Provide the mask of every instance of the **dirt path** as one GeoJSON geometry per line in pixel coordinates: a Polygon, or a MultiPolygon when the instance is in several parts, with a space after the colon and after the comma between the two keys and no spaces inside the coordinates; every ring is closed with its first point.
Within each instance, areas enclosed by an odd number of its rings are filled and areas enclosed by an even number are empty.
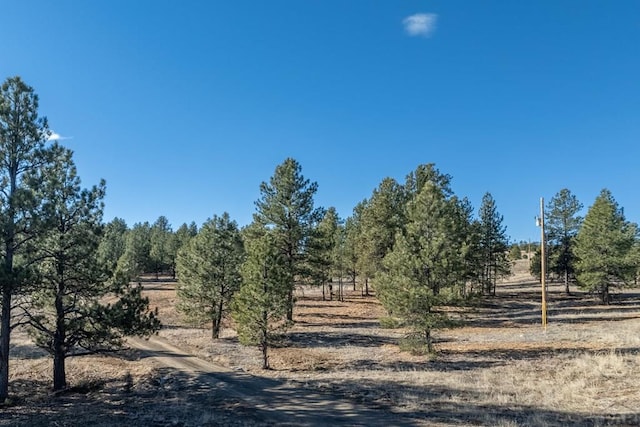
{"type": "Polygon", "coordinates": [[[341,396],[333,395],[306,388],[300,384],[254,376],[243,372],[238,372],[211,363],[184,352],[161,337],[153,336],[149,340],[139,339],[129,339],[131,346],[141,351],[143,355],[156,361],[161,365],[196,378],[199,383],[208,385],[212,393],[221,393],[230,398],[241,400],[256,411],[257,418],[266,425],[292,425],[321,426],[325,425],[362,426],[381,426],[385,425],[404,426],[415,426],[423,424],[420,420],[410,418],[406,415],[394,414],[383,408],[371,408],[348,400],[341,396]]]}

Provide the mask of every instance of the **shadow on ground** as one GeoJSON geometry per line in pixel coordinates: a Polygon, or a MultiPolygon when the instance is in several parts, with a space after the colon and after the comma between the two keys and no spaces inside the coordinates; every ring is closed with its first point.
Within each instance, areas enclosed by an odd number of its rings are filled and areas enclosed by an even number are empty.
{"type": "MultiPolygon", "coordinates": [[[[603,415],[594,417],[572,412],[545,410],[536,407],[517,405],[477,405],[472,401],[487,401],[487,397],[476,391],[439,386],[421,387],[409,386],[399,389],[394,382],[369,380],[343,381],[330,384],[323,380],[299,382],[293,381],[288,382],[232,372],[224,373],[186,374],[167,369],[159,369],[152,375],[136,384],[129,384],[125,376],[107,383],[84,388],[82,392],[69,392],[57,395],[44,394],[29,401],[18,401],[14,406],[3,409],[0,425],[9,426],[91,425],[97,427],[112,425],[143,426],[345,426],[415,426],[442,423],[448,425],[495,425],[499,424],[565,426],[632,425],[640,419],[636,414],[603,415]],[[394,392],[403,394],[404,407],[392,407],[390,401],[399,401],[394,392]],[[411,405],[418,401],[423,409],[415,410],[411,405]]],[[[12,387],[32,389],[45,387],[43,383],[26,384],[14,383],[12,387]]]]}

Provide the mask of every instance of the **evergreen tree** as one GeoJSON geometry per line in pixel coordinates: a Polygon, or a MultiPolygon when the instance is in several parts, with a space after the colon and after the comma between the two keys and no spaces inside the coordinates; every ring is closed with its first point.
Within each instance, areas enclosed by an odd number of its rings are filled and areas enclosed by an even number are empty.
{"type": "Polygon", "coordinates": [[[196,236],[198,232],[197,225],[193,222],[188,225],[184,223],[175,231],[177,232],[171,234],[169,242],[169,268],[174,279],[176,278],[176,266],[178,251],[185,246],[192,238],[196,236]]]}
{"type": "MultiPolygon", "coordinates": [[[[360,229],[359,216],[357,209],[354,209],[353,215],[346,219],[344,227],[344,250],[342,257],[346,275],[348,276],[355,292],[356,289],[356,282],[359,274],[358,263],[358,237],[361,231],[360,229]]],[[[368,295],[368,288],[363,289],[363,294],[368,295]]]]}
{"type": "Polygon", "coordinates": [[[0,402],[4,402],[8,395],[10,338],[12,310],[12,300],[24,279],[28,265],[19,266],[17,261],[26,242],[38,235],[40,230],[39,221],[40,216],[33,212],[38,204],[33,194],[38,183],[27,178],[48,161],[48,151],[44,145],[50,134],[46,118],[38,117],[38,97],[32,88],[24,83],[20,77],[13,77],[6,80],[0,87],[0,263],[0,290],[1,294],[0,331],[0,402]]]}
{"type": "Polygon", "coordinates": [[[409,200],[417,196],[421,191],[423,186],[427,184],[433,185],[447,197],[453,196],[453,192],[451,188],[451,176],[440,172],[433,163],[420,165],[406,177],[404,188],[407,199],[409,200]]]}
{"type": "Polygon", "coordinates": [[[404,220],[405,193],[403,188],[393,178],[385,178],[373,192],[371,198],[363,203],[360,214],[361,225],[360,234],[360,269],[366,280],[376,277],[383,269],[383,258],[393,249],[396,233],[403,228],[404,220]]]}
{"type": "Polygon", "coordinates": [[[405,231],[397,234],[395,246],[384,260],[385,268],[376,282],[379,298],[385,308],[391,315],[401,318],[427,346],[428,350],[432,351],[432,330],[449,326],[453,323],[436,307],[452,302],[455,297],[454,289],[467,279],[464,251],[466,218],[461,214],[464,210],[456,198],[448,198],[445,192],[435,184],[426,181],[407,207],[407,221],[405,231]]]}
{"type": "Polygon", "coordinates": [[[38,260],[37,269],[37,285],[27,301],[25,314],[37,344],[53,356],[54,391],[66,388],[65,360],[69,356],[118,348],[124,335],[147,335],[159,329],[159,323],[153,314],[148,312],[148,300],[141,297],[140,290],[129,288],[127,283],[109,283],[110,276],[108,266],[101,262],[98,249],[101,240],[103,200],[105,189],[104,181],[89,190],[82,190],[69,151],[55,144],[52,148],[55,161],[42,170],[40,178],[39,198],[45,202],[43,212],[47,221],[47,231],[30,243],[38,260]],[[109,305],[100,302],[108,294],[117,301],[109,305]]]}
{"type": "Polygon", "coordinates": [[[483,285],[483,291],[495,295],[497,278],[509,275],[511,270],[511,265],[507,257],[508,243],[508,239],[506,235],[506,227],[502,225],[503,220],[503,216],[498,213],[496,204],[491,194],[487,192],[483,197],[481,206],[479,210],[480,228],[480,249],[483,261],[483,274],[482,279],[483,285]]]}
{"type": "Polygon", "coordinates": [[[221,217],[216,216],[204,223],[199,233],[194,237],[178,252],[177,263],[177,271],[178,283],[177,293],[179,300],[178,309],[185,314],[193,321],[200,322],[209,321],[212,326],[212,338],[217,339],[219,335],[221,324],[227,313],[232,296],[239,289],[241,281],[240,269],[244,256],[244,248],[240,232],[236,223],[230,219],[228,213],[224,213],[221,217]]]}
{"type": "Polygon", "coordinates": [[[149,255],[151,263],[153,264],[157,281],[159,278],[159,274],[167,269],[171,266],[170,256],[171,248],[171,241],[173,234],[172,230],[167,218],[165,216],[161,216],[151,225],[149,255]]]}
{"type": "Polygon", "coordinates": [[[578,283],[582,288],[599,294],[603,303],[608,304],[610,300],[610,287],[633,283],[637,269],[635,256],[638,234],[637,226],[626,221],[623,213],[609,190],[603,189],[587,213],[582,226],[576,237],[575,246],[575,253],[577,260],[575,266],[578,283]]]}
{"type": "Polygon", "coordinates": [[[337,261],[335,252],[337,245],[337,238],[340,227],[340,220],[334,207],[330,207],[325,213],[322,219],[314,229],[309,245],[309,254],[308,259],[310,276],[314,284],[322,287],[323,300],[326,298],[325,293],[325,286],[332,278],[332,273],[336,270],[335,266],[337,261]]]}
{"type": "Polygon", "coordinates": [[[570,293],[569,282],[574,273],[574,268],[575,256],[573,252],[574,240],[580,228],[582,222],[582,218],[576,214],[584,207],[573,194],[567,189],[562,189],[549,201],[545,214],[545,225],[547,232],[547,237],[549,257],[549,270],[564,278],[565,288],[566,294],[570,293]]]}
{"type": "Polygon", "coordinates": [[[137,223],[126,233],[126,239],[125,252],[118,261],[118,267],[119,273],[127,277],[132,280],[138,277],[142,274],[153,270],[154,266],[151,260],[150,252],[151,250],[151,225],[147,222],[142,223],[137,223]]]}
{"type": "Polygon", "coordinates": [[[517,244],[512,244],[509,250],[509,258],[514,261],[521,259],[522,257],[520,246],[517,244]]]}
{"type": "Polygon", "coordinates": [[[285,329],[288,323],[286,316],[289,309],[290,277],[289,269],[290,265],[286,255],[281,251],[280,238],[275,230],[269,230],[259,224],[255,223],[245,230],[247,253],[247,258],[242,268],[242,274],[243,280],[241,288],[234,298],[232,308],[233,317],[237,325],[239,341],[244,345],[258,345],[263,357],[263,369],[270,369],[268,349],[285,329]]]}
{"type": "Polygon", "coordinates": [[[457,292],[459,296],[464,297],[468,296],[467,285],[470,284],[470,292],[474,293],[479,286],[482,291],[482,280],[484,272],[483,256],[481,248],[481,225],[479,221],[474,218],[474,210],[469,200],[465,198],[461,200],[455,199],[457,202],[455,205],[460,221],[458,222],[459,232],[462,237],[461,255],[463,260],[463,268],[461,272],[465,280],[459,284],[457,292]]]}
{"type": "Polygon", "coordinates": [[[115,269],[118,261],[125,251],[126,247],[126,236],[128,229],[126,222],[122,219],[116,217],[110,222],[105,225],[102,239],[99,246],[98,251],[101,262],[105,264],[111,270],[115,269]]]}
{"type": "Polygon", "coordinates": [[[290,322],[293,318],[293,294],[296,278],[304,274],[307,255],[308,242],[315,226],[322,216],[323,210],[314,208],[313,198],[317,190],[317,183],[312,183],[302,175],[302,169],[299,163],[291,158],[287,158],[283,163],[277,166],[274,174],[268,183],[262,182],[260,186],[261,198],[255,202],[256,208],[254,215],[254,222],[273,230],[277,246],[287,261],[287,282],[289,291],[287,317],[290,322]]]}

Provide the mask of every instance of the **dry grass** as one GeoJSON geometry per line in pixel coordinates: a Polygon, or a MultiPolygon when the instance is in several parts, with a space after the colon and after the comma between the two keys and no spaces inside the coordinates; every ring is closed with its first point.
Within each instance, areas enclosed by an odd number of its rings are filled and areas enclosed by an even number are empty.
{"type": "MultiPolygon", "coordinates": [[[[617,295],[616,303],[608,307],[601,306],[596,299],[581,293],[566,297],[560,284],[551,284],[549,298],[549,326],[545,331],[540,325],[540,292],[526,272],[526,260],[518,263],[517,274],[498,286],[497,295],[473,307],[456,312],[467,322],[465,327],[438,332],[436,336],[437,357],[414,356],[400,351],[397,344],[405,331],[379,328],[379,319],[385,312],[373,297],[362,297],[359,291],[347,293],[346,301],[322,301],[319,291],[306,289],[299,293],[295,313],[296,324],[288,333],[284,345],[271,350],[272,371],[262,371],[259,349],[240,346],[232,328],[223,329],[221,339],[213,341],[207,328],[198,329],[186,324],[175,310],[175,289],[172,283],[153,283],[146,291],[165,325],[161,335],[191,353],[225,366],[297,385],[328,392],[340,399],[346,399],[402,414],[415,425],[494,425],[498,426],[553,425],[640,425],[640,388],[640,294],[635,289],[617,295]]],[[[138,426],[151,420],[159,426],[178,420],[186,425],[225,425],[234,422],[259,423],[250,406],[234,399],[216,399],[209,393],[192,393],[194,385],[142,360],[131,357],[86,359],[70,366],[71,384],[99,384],[84,397],[105,411],[121,411],[121,419],[138,426]],[[137,407],[138,419],[124,408],[124,403],[137,407]],[[190,398],[178,398],[179,390],[190,390],[190,398]]],[[[33,414],[40,403],[52,398],[44,393],[38,398],[28,397],[29,391],[45,389],[50,362],[34,351],[27,341],[20,343],[13,339],[19,356],[13,364],[13,391],[19,401],[18,410],[33,414]]]]}

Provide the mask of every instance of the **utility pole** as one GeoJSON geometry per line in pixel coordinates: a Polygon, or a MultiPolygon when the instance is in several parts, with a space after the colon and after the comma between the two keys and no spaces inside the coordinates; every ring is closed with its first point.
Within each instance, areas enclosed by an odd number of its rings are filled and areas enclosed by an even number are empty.
{"type": "Polygon", "coordinates": [[[544,216],[544,198],[540,197],[540,217],[536,219],[537,224],[541,229],[541,273],[542,295],[542,325],[546,331],[547,323],[547,312],[546,289],[546,264],[545,243],[544,216]]]}

